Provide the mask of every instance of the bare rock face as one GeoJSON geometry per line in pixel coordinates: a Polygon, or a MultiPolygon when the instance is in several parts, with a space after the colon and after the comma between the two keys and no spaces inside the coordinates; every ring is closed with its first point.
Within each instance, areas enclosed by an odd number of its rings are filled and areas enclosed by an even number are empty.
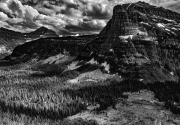
{"type": "Polygon", "coordinates": [[[99,33],[99,35],[86,46],[79,57],[80,60],[85,59],[86,61],[93,60],[98,63],[98,65],[104,66],[106,71],[112,73],[117,73],[124,78],[133,78],[148,82],[160,81],[177,80],[180,72],[180,20],[180,14],[163,8],[150,5],[144,2],[137,2],[137,3],[118,5],[114,7],[112,19],[108,22],[104,29],[99,33]]]}

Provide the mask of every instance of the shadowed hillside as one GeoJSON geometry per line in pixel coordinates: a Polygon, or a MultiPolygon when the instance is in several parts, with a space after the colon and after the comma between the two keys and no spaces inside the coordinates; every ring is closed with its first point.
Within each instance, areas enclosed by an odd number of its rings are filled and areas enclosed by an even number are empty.
{"type": "Polygon", "coordinates": [[[42,27],[38,29],[33,32],[28,33],[24,33],[18,32],[3,28],[0,28],[0,58],[3,58],[5,55],[9,55],[15,47],[29,41],[34,40],[39,38],[54,37],[59,37],[55,32],[44,27],[42,27]]]}

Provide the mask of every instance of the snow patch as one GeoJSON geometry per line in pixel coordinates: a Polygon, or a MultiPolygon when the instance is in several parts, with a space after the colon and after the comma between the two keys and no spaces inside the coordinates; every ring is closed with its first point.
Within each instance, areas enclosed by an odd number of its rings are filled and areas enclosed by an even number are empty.
{"type": "Polygon", "coordinates": [[[151,26],[149,23],[141,22],[139,23],[144,24],[150,26],[151,26]]]}
{"type": "Polygon", "coordinates": [[[40,39],[38,38],[33,39],[31,38],[27,38],[25,42],[29,42],[34,41],[40,39]]]}
{"type": "Polygon", "coordinates": [[[96,62],[94,58],[93,58],[88,62],[86,63],[94,64],[98,64],[97,60],[96,62]]]}
{"type": "Polygon", "coordinates": [[[107,71],[109,74],[110,72],[110,65],[106,62],[105,62],[100,65],[104,66],[106,72],[107,71]]]}
{"type": "Polygon", "coordinates": [[[133,35],[126,35],[124,36],[119,36],[119,38],[124,39],[128,39],[128,38],[132,39],[133,37],[133,35]]]}
{"type": "Polygon", "coordinates": [[[164,19],[170,22],[176,23],[176,21],[165,18],[164,19]]]}
{"type": "Polygon", "coordinates": [[[159,43],[158,41],[154,41],[157,46],[159,43]]]}
{"type": "Polygon", "coordinates": [[[78,79],[71,79],[73,80],[69,80],[68,83],[75,84],[79,83],[78,82],[78,79]]]}
{"type": "Polygon", "coordinates": [[[80,34],[76,34],[75,36],[80,36],[80,34]]]}
{"type": "Polygon", "coordinates": [[[178,30],[178,29],[173,27],[172,29],[174,30],[178,30]]]}
{"type": "Polygon", "coordinates": [[[174,72],[170,72],[171,75],[174,76],[174,72]]]}
{"type": "Polygon", "coordinates": [[[165,30],[170,32],[172,31],[166,28],[165,30]]]}
{"type": "Polygon", "coordinates": [[[82,67],[80,65],[78,66],[76,65],[80,62],[77,61],[75,62],[73,62],[69,65],[67,67],[68,70],[74,70],[80,68],[78,67],[82,67]]]}
{"type": "Polygon", "coordinates": [[[165,30],[172,33],[172,34],[177,35],[177,34],[169,29],[166,28],[165,30]]]}
{"type": "Polygon", "coordinates": [[[143,81],[145,79],[139,79],[139,81],[143,81]]]}
{"type": "Polygon", "coordinates": [[[51,64],[57,61],[63,59],[61,58],[65,57],[65,55],[59,54],[58,55],[51,57],[47,58],[49,59],[44,60],[43,64],[48,64],[46,63],[51,64]]]}
{"type": "Polygon", "coordinates": [[[95,83],[99,81],[91,79],[87,79],[84,81],[89,82],[95,82],[95,83]]]}
{"type": "Polygon", "coordinates": [[[166,27],[161,23],[157,23],[157,26],[162,28],[166,27]]]}
{"type": "Polygon", "coordinates": [[[92,52],[89,54],[92,55],[94,53],[92,52]]]}
{"type": "Polygon", "coordinates": [[[111,52],[114,52],[114,50],[112,49],[108,50],[111,52]]]}
{"type": "Polygon", "coordinates": [[[0,46],[0,54],[8,53],[12,53],[11,52],[10,50],[7,50],[6,46],[0,46]]]}

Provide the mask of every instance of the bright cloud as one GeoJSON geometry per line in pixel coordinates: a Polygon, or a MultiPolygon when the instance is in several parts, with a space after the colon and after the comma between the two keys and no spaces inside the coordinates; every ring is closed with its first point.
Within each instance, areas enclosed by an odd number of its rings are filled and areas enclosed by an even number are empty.
{"type": "Polygon", "coordinates": [[[35,9],[30,6],[26,6],[28,5],[24,6],[25,7],[24,16],[25,19],[28,20],[32,21],[33,19],[39,15],[39,12],[35,9]]]}
{"type": "Polygon", "coordinates": [[[5,13],[1,12],[0,13],[0,20],[3,21],[7,21],[8,19],[8,17],[5,13]]]}

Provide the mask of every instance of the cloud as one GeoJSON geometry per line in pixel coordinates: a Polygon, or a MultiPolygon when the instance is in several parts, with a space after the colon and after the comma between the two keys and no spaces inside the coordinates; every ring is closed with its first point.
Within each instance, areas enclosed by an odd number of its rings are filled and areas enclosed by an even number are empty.
{"type": "Polygon", "coordinates": [[[111,17],[112,13],[112,7],[108,7],[108,5],[107,4],[99,3],[89,3],[91,4],[87,4],[86,12],[86,16],[89,16],[96,19],[109,19],[111,17]]]}
{"type": "Polygon", "coordinates": [[[16,16],[17,17],[23,18],[24,14],[25,8],[21,3],[20,1],[16,0],[11,0],[6,2],[9,9],[10,9],[11,13],[12,14],[16,16]]]}
{"type": "Polygon", "coordinates": [[[168,1],[162,4],[163,7],[164,5],[164,7],[175,11],[180,13],[180,1],[174,1],[176,0],[172,1],[168,1]]]}
{"type": "Polygon", "coordinates": [[[63,0],[64,3],[71,4],[76,4],[74,0],[63,0]]]}
{"type": "Polygon", "coordinates": [[[35,17],[39,15],[39,12],[37,10],[30,6],[26,5],[25,6],[23,5],[22,4],[19,0],[11,0],[6,2],[8,7],[9,7],[10,11],[12,15],[15,15],[15,17],[23,18],[27,21],[32,21],[35,17]]]}
{"type": "Polygon", "coordinates": [[[8,19],[8,17],[5,13],[1,12],[0,13],[0,20],[3,21],[7,21],[8,19]]]}
{"type": "MultiPolygon", "coordinates": [[[[111,18],[114,6],[118,4],[136,2],[140,0],[52,0],[0,0],[0,24],[5,27],[7,27],[21,31],[31,31],[36,29],[42,26],[44,26],[53,30],[60,34],[65,34],[82,33],[86,34],[91,33],[98,33],[106,25],[107,21],[111,18]]],[[[175,11],[180,12],[180,3],[176,0],[141,0],[149,3],[165,7],[175,11]]]]}
{"type": "Polygon", "coordinates": [[[77,31],[82,33],[88,31],[98,31],[102,29],[104,26],[105,28],[106,22],[107,21],[102,20],[98,20],[84,21],[80,20],[82,21],[77,21],[76,23],[69,25],[68,24],[65,28],[72,32],[77,32],[77,31]]]}
{"type": "Polygon", "coordinates": [[[29,21],[31,21],[40,14],[39,13],[36,9],[35,9],[30,6],[27,5],[23,7],[25,7],[24,16],[24,18],[29,21]]]}
{"type": "MultiPolygon", "coordinates": [[[[2,12],[0,12],[0,19],[7,22],[6,25],[8,22],[9,27],[15,29],[13,28],[17,28],[16,31],[25,31],[30,30],[28,31],[34,30],[41,26],[45,26],[48,28],[54,29],[58,27],[64,27],[65,23],[66,24],[63,20],[59,19],[56,17],[46,15],[42,14],[39,13],[36,9],[31,6],[27,5],[22,5],[22,3],[18,0],[3,0],[5,1],[0,1],[1,8],[0,8],[2,12]],[[9,17],[5,14],[9,14],[12,18],[7,18],[9,17]]],[[[4,24],[3,26],[5,26],[4,24]]],[[[7,25],[6,26],[7,28],[7,25]]]]}
{"type": "Polygon", "coordinates": [[[65,13],[68,15],[72,17],[82,18],[81,17],[83,16],[83,12],[79,10],[72,8],[71,8],[65,13]]]}
{"type": "Polygon", "coordinates": [[[35,29],[38,27],[44,26],[48,28],[52,29],[57,32],[65,34],[65,33],[86,32],[94,31],[96,32],[100,30],[106,25],[107,19],[108,19],[106,15],[109,14],[103,6],[99,4],[97,5],[93,2],[90,4],[86,4],[79,1],[71,0],[67,1],[67,0],[62,1],[60,6],[49,3],[51,2],[46,1],[42,1],[42,4],[34,4],[34,6],[30,6],[29,4],[23,5],[22,4],[19,0],[5,0],[2,2],[0,2],[5,8],[2,8],[3,11],[11,15],[13,18],[6,20],[10,26],[18,29],[21,30],[24,28],[29,29],[35,29]],[[92,10],[95,9],[96,11],[92,10]]]}
{"type": "Polygon", "coordinates": [[[12,12],[9,8],[7,4],[8,3],[2,2],[0,2],[0,10],[5,13],[9,15],[13,13],[12,12]]]}

